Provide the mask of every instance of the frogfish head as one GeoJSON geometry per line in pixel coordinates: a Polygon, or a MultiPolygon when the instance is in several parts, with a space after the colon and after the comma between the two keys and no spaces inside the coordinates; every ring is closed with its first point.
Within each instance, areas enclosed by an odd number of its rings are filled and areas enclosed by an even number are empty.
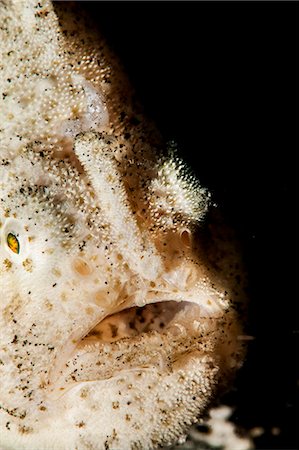
{"type": "Polygon", "coordinates": [[[203,414],[219,386],[225,384],[242,361],[243,349],[238,338],[241,332],[238,310],[243,302],[241,289],[233,282],[239,266],[232,244],[227,243],[224,229],[204,219],[210,204],[210,196],[176,155],[173,145],[165,152],[159,150],[158,139],[145,119],[124,103],[124,92],[129,92],[114,60],[100,53],[101,60],[116,68],[109,73],[112,88],[107,89],[105,67],[94,74],[97,59],[92,53],[81,73],[72,73],[72,57],[84,62],[82,55],[72,56],[69,42],[79,37],[66,32],[76,27],[78,36],[89,36],[71,9],[61,7],[59,23],[51,3],[31,1],[9,2],[0,8],[0,17],[10,24],[1,33],[10,33],[7,41],[15,51],[15,29],[27,36],[31,51],[29,59],[4,59],[9,71],[18,72],[28,86],[26,94],[15,79],[12,92],[5,76],[0,83],[5,92],[6,110],[14,110],[14,119],[3,118],[0,176],[0,275],[1,291],[0,314],[0,443],[4,449],[145,449],[173,443],[203,414]],[[53,37],[46,58],[41,50],[44,35],[53,37]],[[29,96],[36,105],[34,110],[28,102],[29,96]],[[139,117],[132,126],[132,115],[139,117]],[[40,74],[32,71],[39,65],[40,74]]]}

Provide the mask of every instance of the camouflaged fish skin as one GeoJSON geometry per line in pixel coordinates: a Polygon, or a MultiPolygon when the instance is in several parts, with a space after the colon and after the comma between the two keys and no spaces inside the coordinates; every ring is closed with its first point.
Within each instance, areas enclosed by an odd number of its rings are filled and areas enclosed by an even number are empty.
{"type": "Polygon", "coordinates": [[[167,147],[154,127],[145,117],[117,61],[77,5],[30,0],[0,0],[0,7],[0,275],[0,449],[30,450],[109,449],[148,449],[175,443],[205,411],[211,399],[241,363],[243,350],[238,337],[242,331],[236,311],[243,301],[242,290],[234,281],[240,270],[235,251],[228,245],[224,231],[221,237],[213,224],[207,226],[205,219],[211,197],[176,155],[175,145],[171,144],[167,147]]]}

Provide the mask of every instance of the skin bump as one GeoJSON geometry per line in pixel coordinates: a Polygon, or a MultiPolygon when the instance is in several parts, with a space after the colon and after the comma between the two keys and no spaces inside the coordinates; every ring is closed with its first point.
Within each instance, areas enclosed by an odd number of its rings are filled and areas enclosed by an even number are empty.
{"type": "Polygon", "coordinates": [[[73,265],[73,270],[80,275],[84,276],[88,276],[89,275],[93,272],[92,268],[88,262],[82,258],[77,257],[73,262],[72,267],[73,265]]]}

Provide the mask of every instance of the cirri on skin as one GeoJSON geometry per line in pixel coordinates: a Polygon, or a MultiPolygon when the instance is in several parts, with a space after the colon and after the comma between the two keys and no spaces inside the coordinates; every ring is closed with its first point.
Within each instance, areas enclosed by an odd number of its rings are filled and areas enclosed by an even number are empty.
{"type": "Polygon", "coordinates": [[[226,230],[212,218],[204,220],[210,205],[210,196],[177,156],[174,144],[166,145],[154,126],[144,115],[116,59],[77,5],[31,0],[0,0],[0,85],[1,91],[0,124],[0,249],[0,449],[26,450],[151,449],[177,442],[192,423],[202,416],[219,387],[224,385],[242,361],[243,349],[238,338],[241,332],[238,312],[245,300],[241,288],[234,281],[239,269],[237,257],[226,230]]]}

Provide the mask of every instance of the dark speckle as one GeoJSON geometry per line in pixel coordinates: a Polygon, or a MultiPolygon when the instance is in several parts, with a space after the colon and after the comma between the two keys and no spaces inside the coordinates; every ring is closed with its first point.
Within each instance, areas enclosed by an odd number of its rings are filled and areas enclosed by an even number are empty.
{"type": "Polygon", "coordinates": [[[117,337],[118,333],[118,328],[117,326],[113,324],[109,324],[111,331],[112,338],[113,338],[117,337]]]}
{"type": "Polygon", "coordinates": [[[81,428],[85,427],[85,422],[84,421],[81,421],[75,425],[79,428],[81,428]]]}

